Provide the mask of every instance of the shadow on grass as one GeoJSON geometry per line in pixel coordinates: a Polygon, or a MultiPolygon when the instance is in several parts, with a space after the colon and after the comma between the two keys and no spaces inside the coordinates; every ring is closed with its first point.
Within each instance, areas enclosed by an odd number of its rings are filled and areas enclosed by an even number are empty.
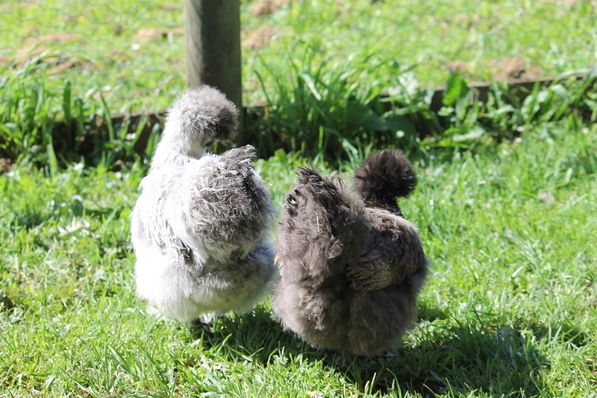
{"type": "Polygon", "coordinates": [[[279,324],[272,320],[269,311],[259,307],[253,313],[235,317],[219,319],[210,326],[201,326],[194,329],[195,338],[201,339],[205,348],[217,348],[219,354],[231,360],[237,360],[241,357],[250,357],[252,361],[268,366],[276,356],[285,356],[290,359],[300,357],[311,362],[321,362],[322,366],[334,370],[351,383],[355,384],[361,391],[369,393],[408,392],[431,396],[440,393],[456,392],[466,394],[477,391],[496,396],[508,395],[514,393],[528,396],[536,394],[542,390],[542,370],[549,364],[535,347],[533,338],[511,327],[493,324],[484,326],[474,319],[463,324],[446,321],[446,315],[439,311],[421,307],[420,319],[428,324],[418,332],[417,342],[412,345],[399,347],[390,355],[369,358],[363,357],[351,358],[342,354],[311,348],[290,333],[284,332],[279,324]],[[434,327],[433,320],[438,320],[442,325],[434,327]]]}

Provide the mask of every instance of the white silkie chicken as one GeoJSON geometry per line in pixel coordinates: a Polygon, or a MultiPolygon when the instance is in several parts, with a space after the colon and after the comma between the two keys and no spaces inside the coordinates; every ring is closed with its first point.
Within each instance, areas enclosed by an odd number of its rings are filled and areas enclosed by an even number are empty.
{"type": "Polygon", "coordinates": [[[185,92],[173,105],[169,111],[163,133],[152,160],[149,173],[141,182],[141,193],[133,210],[131,230],[133,247],[137,258],[135,267],[137,294],[148,302],[159,314],[182,321],[193,321],[204,315],[222,314],[230,311],[245,312],[253,308],[266,291],[274,272],[272,246],[265,236],[274,212],[269,194],[260,178],[255,174],[251,162],[256,154],[252,145],[236,148],[219,155],[208,153],[205,148],[211,140],[228,138],[236,132],[238,121],[238,110],[220,91],[207,86],[185,92]]]}

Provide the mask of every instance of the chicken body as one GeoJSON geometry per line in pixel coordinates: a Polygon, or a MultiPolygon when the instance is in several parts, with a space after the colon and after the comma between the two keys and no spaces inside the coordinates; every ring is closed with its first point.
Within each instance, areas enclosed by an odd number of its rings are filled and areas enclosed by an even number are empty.
{"type": "Polygon", "coordinates": [[[274,272],[272,247],[265,237],[273,212],[270,197],[261,179],[254,173],[251,163],[256,151],[250,146],[233,149],[220,155],[206,153],[205,145],[215,138],[227,138],[236,131],[238,114],[236,109],[218,90],[205,86],[186,93],[171,108],[162,137],[154,155],[149,173],[141,182],[141,193],[133,210],[131,226],[132,240],[136,256],[135,275],[138,296],[147,300],[152,308],[160,314],[183,321],[192,321],[204,314],[222,314],[230,311],[243,312],[251,309],[266,291],[266,287],[274,272]]]}
{"type": "Polygon", "coordinates": [[[274,315],[286,327],[313,346],[362,355],[375,355],[388,350],[395,346],[416,317],[416,298],[426,276],[427,261],[415,226],[404,218],[395,201],[396,196],[408,196],[417,180],[402,153],[383,151],[366,161],[356,173],[357,196],[349,192],[338,182],[308,169],[300,169],[298,182],[288,195],[282,214],[278,236],[278,261],[281,273],[274,287],[273,305],[274,315]]]}

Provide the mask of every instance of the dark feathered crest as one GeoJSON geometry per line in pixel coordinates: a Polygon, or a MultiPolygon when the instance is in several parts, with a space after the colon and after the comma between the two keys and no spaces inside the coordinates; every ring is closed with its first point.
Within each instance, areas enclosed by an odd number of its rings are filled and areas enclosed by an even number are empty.
{"type": "Polygon", "coordinates": [[[299,183],[305,184],[310,183],[318,183],[322,181],[322,178],[319,173],[318,173],[313,169],[309,167],[302,167],[297,170],[298,179],[299,183]]]}
{"type": "Polygon", "coordinates": [[[417,180],[416,174],[409,162],[401,151],[382,150],[366,159],[355,173],[355,185],[358,191],[366,202],[379,206],[395,206],[396,197],[406,197],[414,190],[417,180]]]}
{"type": "Polygon", "coordinates": [[[326,207],[335,206],[344,202],[343,195],[340,189],[341,185],[341,182],[331,177],[323,177],[313,169],[306,167],[304,167],[297,170],[299,184],[303,184],[312,192],[314,199],[326,207]]]}

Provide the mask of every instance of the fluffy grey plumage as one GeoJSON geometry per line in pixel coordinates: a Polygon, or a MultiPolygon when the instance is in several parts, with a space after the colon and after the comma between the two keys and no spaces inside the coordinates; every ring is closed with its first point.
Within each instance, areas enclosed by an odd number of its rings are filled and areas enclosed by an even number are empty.
{"type": "Polygon", "coordinates": [[[158,313],[183,321],[191,321],[203,314],[247,311],[251,309],[262,296],[274,272],[272,246],[264,239],[274,210],[268,193],[260,178],[254,173],[251,162],[255,155],[254,147],[247,146],[230,150],[221,155],[208,154],[204,148],[211,140],[229,138],[237,129],[238,111],[218,90],[204,86],[184,93],[173,105],[169,112],[164,131],[153,158],[149,173],[141,183],[141,192],[132,214],[132,240],[136,255],[136,282],[138,295],[147,300],[158,313]]]}
{"type": "Polygon", "coordinates": [[[298,182],[288,195],[282,213],[278,238],[277,257],[281,272],[275,283],[273,299],[274,316],[284,325],[313,346],[363,355],[374,355],[392,349],[416,317],[416,298],[426,276],[427,262],[415,225],[403,218],[395,201],[397,195],[406,196],[415,188],[416,176],[409,163],[400,152],[383,151],[366,160],[356,172],[355,183],[359,196],[353,195],[334,179],[321,176],[311,169],[299,169],[298,182]]]}

